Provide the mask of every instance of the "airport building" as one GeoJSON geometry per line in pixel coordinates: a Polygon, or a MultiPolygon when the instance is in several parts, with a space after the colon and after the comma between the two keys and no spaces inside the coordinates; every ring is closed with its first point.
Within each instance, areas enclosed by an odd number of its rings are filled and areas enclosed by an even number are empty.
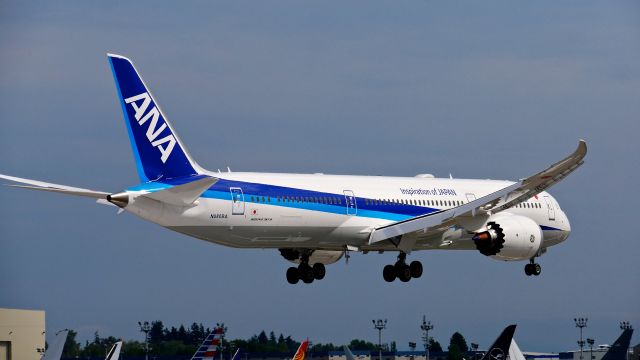
{"type": "Polygon", "coordinates": [[[45,350],[45,311],[37,310],[29,310],[0,308],[0,360],[40,360],[45,350]]]}

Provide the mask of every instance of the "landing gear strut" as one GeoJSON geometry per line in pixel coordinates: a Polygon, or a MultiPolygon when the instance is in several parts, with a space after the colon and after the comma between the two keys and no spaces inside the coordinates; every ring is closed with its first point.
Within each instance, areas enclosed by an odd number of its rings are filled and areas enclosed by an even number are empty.
{"type": "Polygon", "coordinates": [[[529,276],[533,275],[536,276],[540,275],[541,271],[541,265],[535,262],[534,258],[531,258],[529,263],[525,265],[524,270],[526,275],[529,276]]]}
{"type": "Polygon", "coordinates": [[[325,265],[321,263],[316,263],[311,266],[309,264],[309,256],[304,254],[301,258],[300,263],[297,267],[288,267],[286,274],[287,281],[291,284],[295,284],[302,280],[303,282],[308,284],[313,282],[315,280],[320,280],[325,277],[326,273],[325,265]]]}
{"type": "Polygon", "coordinates": [[[403,282],[407,282],[413,278],[420,278],[423,272],[423,267],[420,261],[412,261],[408,266],[406,263],[406,253],[400,252],[398,259],[395,264],[390,265],[386,265],[383,270],[383,277],[385,281],[389,282],[393,282],[397,278],[403,282]]]}

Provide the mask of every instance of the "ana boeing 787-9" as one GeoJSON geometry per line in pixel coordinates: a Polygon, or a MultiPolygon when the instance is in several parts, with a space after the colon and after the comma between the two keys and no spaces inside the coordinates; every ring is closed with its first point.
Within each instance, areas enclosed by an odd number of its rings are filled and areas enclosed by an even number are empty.
{"type": "Polygon", "coordinates": [[[550,247],[566,240],[570,233],[569,220],[556,201],[546,190],[582,165],[587,149],[582,139],[573,153],[542,171],[517,181],[438,178],[425,174],[409,177],[360,176],[313,174],[267,173],[207,171],[199,166],[189,154],[131,61],[120,55],[108,54],[140,181],[137,185],[115,193],[91,190],[4,175],[0,177],[22,184],[12,186],[95,198],[98,203],[112,205],[171,230],[210,242],[238,248],[277,248],[284,258],[296,264],[287,269],[286,278],[291,283],[310,283],[325,277],[325,265],[336,262],[349,251],[397,252],[397,260],[383,268],[383,278],[390,282],[396,279],[405,282],[422,275],[423,267],[419,261],[407,262],[407,255],[416,250],[472,250],[497,260],[527,260],[524,270],[527,275],[539,275],[542,267],[534,261],[550,247]]]}

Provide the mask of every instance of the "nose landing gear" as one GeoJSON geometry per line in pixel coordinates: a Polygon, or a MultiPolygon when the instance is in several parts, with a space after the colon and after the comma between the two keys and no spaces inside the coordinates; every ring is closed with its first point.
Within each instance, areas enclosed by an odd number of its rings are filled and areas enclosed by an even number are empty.
{"type": "Polygon", "coordinates": [[[413,278],[420,278],[423,272],[423,267],[420,261],[412,261],[408,266],[406,263],[406,253],[400,252],[398,259],[395,264],[386,265],[383,270],[383,277],[385,281],[389,282],[393,282],[397,278],[403,282],[407,282],[413,278]]]}

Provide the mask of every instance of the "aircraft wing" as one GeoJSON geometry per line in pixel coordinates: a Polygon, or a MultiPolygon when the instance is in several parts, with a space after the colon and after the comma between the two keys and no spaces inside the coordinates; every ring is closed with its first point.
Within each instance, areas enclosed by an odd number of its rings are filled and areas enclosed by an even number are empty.
{"type": "Polygon", "coordinates": [[[46,191],[55,192],[73,195],[88,197],[105,200],[109,193],[87,189],[67,186],[39,181],[35,180],[16,177],[0,174],[0,179],[8,180],[28,185],[8,185],[8,186],[27,189],[46,191]]]}
{"type": "Polygon", "coordinates": [[[385,240],[399,237],[405,234],[421,231],[425,233],[428,229],[449,224],[453,225],[460,216],[474,216],[478,213],[497,212],[501,211],[528,199],[550,187],[563,179],[581,165],[587,152],[587,148],[585,140],[580,140],[577,149],[570,155],[550,166],[544,170],[488,195],[454,208],[419,216],[380,227],[373,230],[369,238],[369,245],[385,240]]]}

